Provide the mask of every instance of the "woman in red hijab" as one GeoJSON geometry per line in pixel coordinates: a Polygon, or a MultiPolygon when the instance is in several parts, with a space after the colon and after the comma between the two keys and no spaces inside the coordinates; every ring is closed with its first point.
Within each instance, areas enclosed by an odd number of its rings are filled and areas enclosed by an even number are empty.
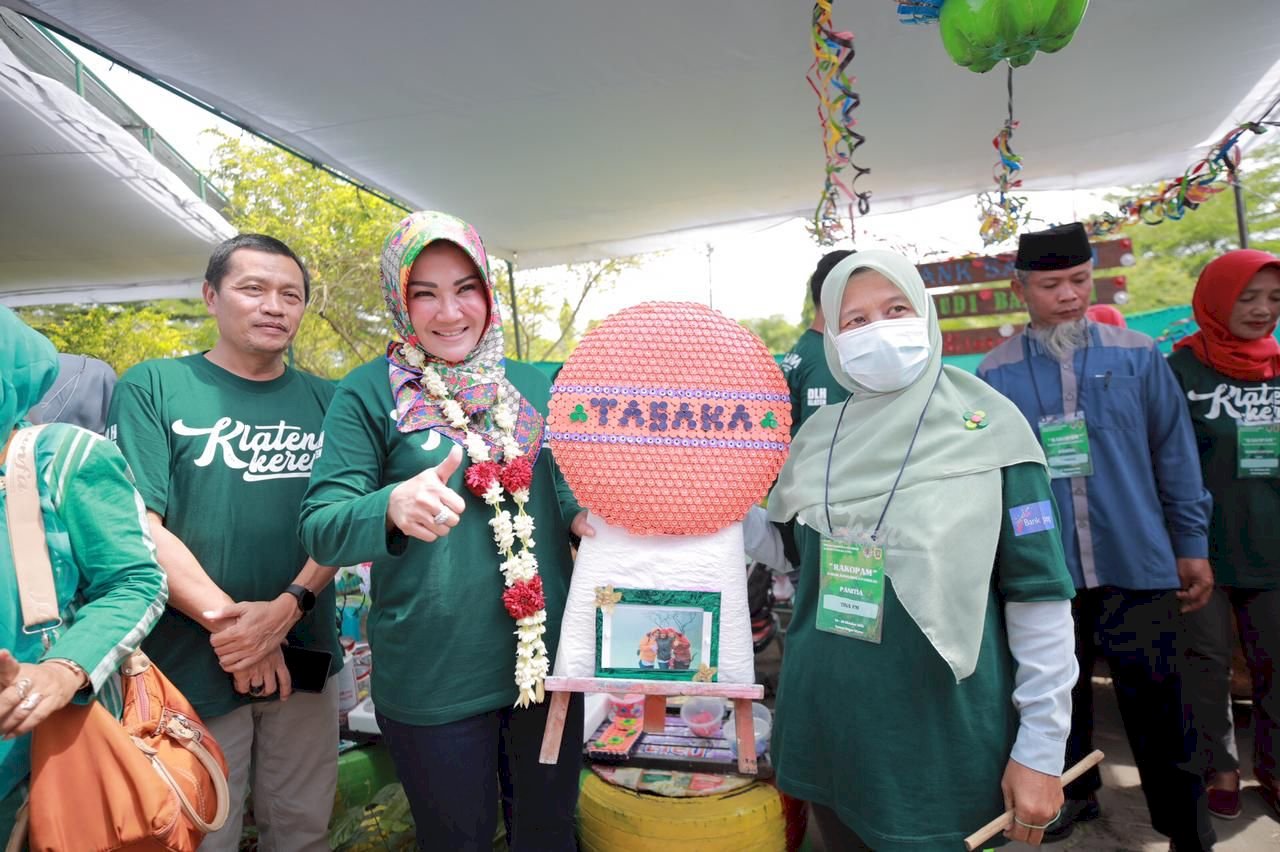
{"type": "Polygon", "coordinates": [[[1205,484],[1215,498],[1210,533],[1210,557],[1217,585],[1209,604],[1185,617],[1188,669],[1183,678],[1207,770],[1210,812],[1232,819],[1240,814],[1240,775],[1230,702],[1231,614],[1234,610],[1252,681],[1255,740],[1254,772],[1268,805],[1280,816],[1280,773],[1277,769],[1276,746],[1280,745],[1280,691],[1273,682],[1275,661],[1280,660],[1280,384],[1280,344],[1274,336],[1280,312],[1280,258],[1263,251],[1237,249],[1208,263],[1198,279],[1192,303],[1199,331],[1177,343],[1169,360],[1187,397],[1197,438],[1205,484]]]}

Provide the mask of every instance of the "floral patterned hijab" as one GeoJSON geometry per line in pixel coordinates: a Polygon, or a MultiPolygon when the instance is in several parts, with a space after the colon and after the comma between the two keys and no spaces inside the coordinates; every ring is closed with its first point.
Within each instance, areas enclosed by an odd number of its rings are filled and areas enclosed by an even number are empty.
{"type": "Polygon", "coordinates": [[[424,388],[423,373],[428,366],[440,375],[470,421],[472,431],[482,436],[496,460],[503,457],[500,434],[490,410],[500,401],[515,415],[514,436],[532,463],[537,457],[545,427],[543,417],[513,386],[505,376],[502,322],[485,249],[475,227],[449,214],[432,211],[421,211],[410,214],[395,227],[384,244],[380,270],[384,296],[397,337],[388,343],[389,378],[396,407],[397,427],[402,433],[434,429],[462,445],[465,433],[451,426],[444,413],[442,402],[431,397],[424,388]],[[436,240],[446,240],[458,246],[470,257],[484,279],[489,299],[489,320],[478,344],[461,362],[451,363],[430,354],[422,347],[410,320],[405,295],[411,267],[423,249],[436,240]]]}

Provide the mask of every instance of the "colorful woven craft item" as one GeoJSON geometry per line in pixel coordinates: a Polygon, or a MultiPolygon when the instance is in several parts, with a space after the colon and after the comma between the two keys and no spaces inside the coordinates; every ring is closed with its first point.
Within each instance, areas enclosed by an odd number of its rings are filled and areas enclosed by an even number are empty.
{"type": "Polygon", "coordinates": [[[810,234],[823,246],[833,245],[843,233],[844,227],[840,215],[840,201],[842,196],[848,199],[847,214],[852,227],[855,205],[859,216],[869,213],[871,192],[857,190],[857,180],[871,171],[852,162],[853,154],[865,141],[865,137],[854,129],[857,122],[852,113],[861,103],[860,95],[852,89],[856,79],[848,75],[847,69],[855,55],[853,32],[834,30],[831,0],[818,0],[812,9],[812,47],[814,58],[805,78],[818,98],[818,114],[823,134],[823,146],[826,163],[823,190],[809,227],[810,234]],[[848,169],[853,176],[846,182],[841,175],[848,169]]]}
{"type": "Polygon", "coordinates": [[[640,535],[708,535],[741,520],[772,484],[785,459],[790,441],[790,398],[785,379],[764,344],[747,329],[702,304],[655,301],[628,308],[606,319],[584,337],[556,377],[548,419],[548,436],[555,457],[578,501],[610,524],[640,535]]]}

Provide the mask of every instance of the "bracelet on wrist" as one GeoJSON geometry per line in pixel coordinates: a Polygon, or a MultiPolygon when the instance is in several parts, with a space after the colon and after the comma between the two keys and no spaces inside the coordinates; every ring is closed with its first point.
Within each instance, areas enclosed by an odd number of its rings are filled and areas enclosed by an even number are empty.
{"type": "Polygon", "coordinates": [[[43,661],[63,667],[73,672],[78,678],[77,684],[78,688],[82,689],[86,687],[91,683],[87,673],[82,667],[73,661],[63,658],[50,658],[43,661]]]}

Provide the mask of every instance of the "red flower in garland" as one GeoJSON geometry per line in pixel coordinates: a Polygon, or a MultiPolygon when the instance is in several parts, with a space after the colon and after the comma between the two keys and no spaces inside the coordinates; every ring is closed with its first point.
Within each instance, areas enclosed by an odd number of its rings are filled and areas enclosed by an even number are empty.
{"type": "Polygon", "coordinates": [[[518,581],[503,592],[503,602],[506,609],[512,618],[516,620],[532,616],[545,608],[545,599],[540,576],[536,575],[531,579],[518,581]]]}
{"type": "Polygon", "coordinates": [[[464,481],[467,487],[476,497],[483,498],[493,482],[502,480],[502,467],[495,462],[488,462],[474,463],[467,468],[464,474],[464,481]]]}
{"type": "Polygon", "coordinates": [[[509,494],[522,489],[528,489],[531,484],[533,472],[532,464],[527,456],[521,456],[508,462],[502,468],[500,481],[509,494]]]}

